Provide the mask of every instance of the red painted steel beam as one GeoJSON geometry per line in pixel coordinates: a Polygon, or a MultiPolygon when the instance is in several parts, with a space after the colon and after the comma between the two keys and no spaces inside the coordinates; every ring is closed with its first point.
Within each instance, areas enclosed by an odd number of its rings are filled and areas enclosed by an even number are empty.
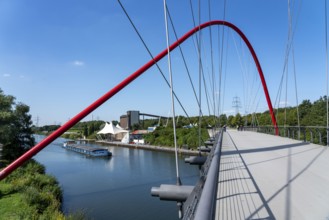
{"type": "MultiPolygon", "coordinates": [[[[86,108],[51,134],[28,151],[5,168],[0,171],[0,180],[4,179],[7,176],[16,169],[39,152],[45,147],[89,114],[112,97],[113,96],[133,81],[151,67],[157,62],[167,55],[167,48],[135,72],[133,73],[116,86],[109,91],[86,108]]],[[[187,33],[170,46],[168,50],[172,51],[179,45],[192,35],[200,30],[209,26],[216,25],[223,25],[231,28],[239,34],[244,41],[248,47],[253,57],[257,67],[259,73],[270,112],[272,118],[272,122],[276,130],[276,134],[278,133],[276,120],[274,115],[271,101],[268,92],[265,80],[260,64],[256,55],[250,43],[244,34],[234,25],[225,21],[216,20],[207,22],[199,26],[194,28],[187,33]]]]}

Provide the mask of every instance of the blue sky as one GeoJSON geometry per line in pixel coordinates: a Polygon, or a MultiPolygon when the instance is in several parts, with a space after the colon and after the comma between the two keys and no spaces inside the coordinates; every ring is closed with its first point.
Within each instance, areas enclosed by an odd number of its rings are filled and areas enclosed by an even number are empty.
{"type": "MultiPolygon", "coordinates": [[[[39,116],[39,124],[63,124],[144,64],[151,59],[137,36],[117,1],[60,0],[56,1],[26,0],[0,0],[0,88],[7,94],[15,96],[18,102],[22,102],[30,106],[34,122],[39,116]]],[[[264,72],[273,105],[277,96],[284,64],[288,33],[288,10],[287,1],[267,0],[230,0],[226,2],[225,19],[239,27],[249,39],[258,56],[264,72]]],[[[291,8],[294,33],[293,39],[299,103],[305,99],[315,100],[326,94],[326,79],[324,5],[323,1],[296,1],[291,8]]],[[[266,110],[266,103],[262,91],[258,92],[259,82],[258,76],[248,51],[236,34],[226,28],[223,36],[221,28],[213,27],[212,31],[213,37],[215,75],[219,73],[219,43],[224,35],[223,78],[225,82],[221,91],[222,112],[229,114],[235,113],[232,103],[233,97],[238,96],[241,101],[241,113],[266,110]]],[[[138,110],[142,112],[167,116],[170,111],[170,93],[157,69],[153,67],[147,72],[102,106],[84,119],[116,120],[128,110],[138,110]]],[[[154,56],[163,50],[166,46],[163,5],[163,0],[147,0],[141,1],[121,0],[154,56]]],[[[172,56],[174,87],[183,104],[191,116],[198,114],[196,103],[179,53],[175,51],[172,56]]],[[[189,0],[167,0],[177,33],[181,36],[193,27],[189,0]]],[[[198,93],[198,60],[194,40],[190,39],[182,46],[198,93]]],[[[293,71],[292,52],[288,58],[287,96],[284,88],[279,102],[292,106],[296,105],[293,71]]],[[[203,30],[202,35],[202,55],[206,79],[211,73],[209,30],[203,30]]],[[[211,15],[213,19],[224,19],[224,1],[211,1],[211,15]]],[[[202,1],[201,22],[209,21],[207,1],[202,1]]],[[[158,62],[164,73],[168,77],[167,59],[158,62]]],[[[203,113],[208,114],[204,92],[202,98],[203,113]]],[[[193,0],[194,12],[197,17],[197,2],[193,0]]],[[[174,41],[172,28],[170,28],[170,42],[174,41]]],[[[183,114],[176,102],[177,114],[183,114]]]]}

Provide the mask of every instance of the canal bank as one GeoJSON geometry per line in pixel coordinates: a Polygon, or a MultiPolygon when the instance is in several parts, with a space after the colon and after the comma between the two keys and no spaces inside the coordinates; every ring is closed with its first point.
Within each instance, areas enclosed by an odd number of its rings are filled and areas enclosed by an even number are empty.
{"type": "MultiPolygon", "coordinates": [[[[122,147],[129,148],[146,150],[163,152],[174,153],[175,153],[175,148],[173,147],[156,146],[152,145],[142,144],[127,144],[120,142],[107,141],[101,140],[103,141],[96,141],[95,143],[112,146],[118,147],[122,147]]],[[[184,149],[182,148],[178,148],[178,154],[183,155],[199,155],[199,151],[195,150],[184,149]]]]}

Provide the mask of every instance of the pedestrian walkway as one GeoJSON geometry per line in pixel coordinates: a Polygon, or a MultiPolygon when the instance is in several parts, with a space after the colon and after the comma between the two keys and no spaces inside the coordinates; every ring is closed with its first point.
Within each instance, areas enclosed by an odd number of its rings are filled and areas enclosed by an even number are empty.
{"type": "Polygon", "coordinates": [[[216,219],[313,219],[329,219],[329,151],[327,147],[302,142],[286,138],[253,132],[229,130],[223,134],[222,155],[220,165],[216,210],[216,219]]]}

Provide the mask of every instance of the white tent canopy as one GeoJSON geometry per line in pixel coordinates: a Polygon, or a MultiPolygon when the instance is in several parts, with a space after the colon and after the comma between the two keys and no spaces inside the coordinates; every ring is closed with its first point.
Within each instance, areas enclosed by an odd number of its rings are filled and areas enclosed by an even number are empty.
{"type": "Polygon", "coordinates": [[[112,124],[112,121],[111,123],[107,123],[107,121],[103,129],[96,133],[99,134],[116,134],[125,132],[129,132],[128,131],[121,128],[122,129],[120,129],[112,124]]]}
{"type": "Polygon", "coordinates": [[[118,124],[117,123],[116,128],[123,130],[125,130],[118,124]]]}

